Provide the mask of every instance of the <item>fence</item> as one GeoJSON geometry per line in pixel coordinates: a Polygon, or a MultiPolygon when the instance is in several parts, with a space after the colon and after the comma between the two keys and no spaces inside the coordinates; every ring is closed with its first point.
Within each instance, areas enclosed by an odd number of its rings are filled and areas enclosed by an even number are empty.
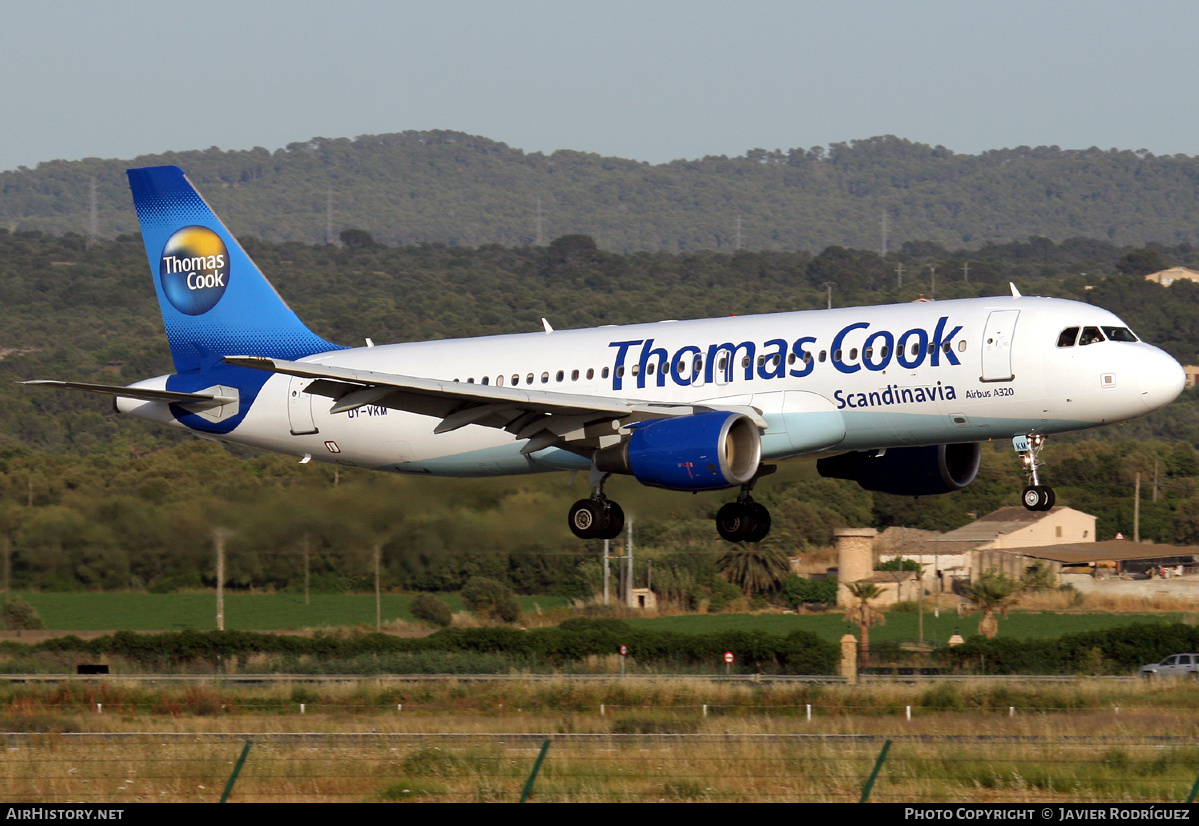
{"type": "Polygon", "coordinates": [[[951,737],[770,734],[583,734],[564,732],[549,734],[203,734],[164,733],[8,735],[6,758],[0,765],[0,799],[12,803],[121,805],[143,802],[218,802],[227,791],[229,802],[516,802],[528,788],[531,802],[858,802],[877,767],[870,802],[1053,803],[1184,802],[1193,791],[1199,769],[1199,751],[1192,737],[1099,737],[967,736],[951,737]],[[544,760],[530,788],[532,769],[544,750],[544,760]],[[886,739],[893,742],[879,766],[886,739]],[[234,785],[229,781],[244,754],[234,785]]]}

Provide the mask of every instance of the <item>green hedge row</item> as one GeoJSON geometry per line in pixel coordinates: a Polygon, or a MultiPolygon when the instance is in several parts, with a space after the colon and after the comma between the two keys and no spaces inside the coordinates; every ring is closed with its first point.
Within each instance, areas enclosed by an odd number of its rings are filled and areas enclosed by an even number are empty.
{"type": "Polygon", "coordinates": [[[403,653],[434,652],[501,653],[532,668],[551,668],[570,665],[589,656],[616,654],[621,644],[628,646],[631,658],[641,666],[667,670],[680,667],[719,667],[725,650],[734,652],[738,669],[768,673],[825,674],[836,672],[838,647],[801,630],[782,637],[759,631],[736,631],[690,634],[633,629],[619,620],[573,619],[553,628],[526,631],[507,627],[448,628],[424,638],[402,638],[381,634],[364,634],[346,638],[327,636],[308,637],[236,631],[189,631],[143,635],[126,631],[85,641],[71,635],[31,645],[9,642],[0,643],[0,656],[17,657],[41,652],[92,659],[114,657],[148,670],[170,669],[193,662],[226,663],[253,654],[277,654],[285,660],[305,657],[338,660],[403,653]]]}
{"type": "Polygon", "coordinates": [[[1116,674],[1133,672],[1141,665],[1157,662],[1170,654],[1199,651],[1199,629],[1185,624],[1141,623],[1106,630],[1069,634],[1051,639],[1024,639],[971,637],[964,645],[939,651],[939,656],[959,670],[995,674],[1116,674]]]}

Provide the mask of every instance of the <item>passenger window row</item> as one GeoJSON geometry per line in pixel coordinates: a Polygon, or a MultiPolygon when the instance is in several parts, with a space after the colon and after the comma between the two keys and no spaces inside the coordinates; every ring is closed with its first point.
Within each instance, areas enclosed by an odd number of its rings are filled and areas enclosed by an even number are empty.
{"type": "MultiPolygon", "coordinates": [[[[675,371],[682,376],[699,374],[703,369],[704,357],[696,356],[690,365],[680,361],[675,366],[675,371]]],[[[756,362],[758,368],[778,369],[781,358],[779,354],[759,355],[756,362]]],[[[646,363],[646,375],[653,375],[655,371],[670,367],[659,360],[646,363]]],[[[728,369],[727,356],[721,356],[716,365],[717,371],[724,371],[728,369]]],[[[878,358],[887,359],[891,354],[891,348],[884,346],[878,349],[878,358]]],[[[566,379],[566,371],[560,370],[554,374],[554,383],[563,383],[566,379]]],[[[523,384],[532,385],[536,383],[536,374],[528,373],[523,378],[523,384]]],[[[511,387],[522,385],[522,376],[514,373],[510,378],[511,387]]],[[[864,359],[871,360],[876,355],[873,347],[862,350],[864,359]]],[[[820,363],[826,363],[829,352],[822,349],[815,359],[820,363]]],[[[910,349],[910,356],[914,358],[920,353],[920,343],[913,343],[910,349]]],[[[570,382],[579,381],[583,374],[577,369],[570,372],[570,382]]],[[[843,350],[836,350],[832,357],[835,362],[844,363],[843,350]]],[[[540,383],[549,384],[551,380],[550,371],[540,373],[540,383]]],[[[592,367],[585,370],[585,380],[590,381],[594,380],[596,372],[592,367]]],[[[858,348],[851,348],[847,361],[852,362],[858,359],[858,348]]],[[[629,369],[631,376],[640,375],[640,365],[634,364],[629,369]]],[[[750,356],[742,356],[741,367],[748,370],[750,364],[750,356]]],[[[794,365],[798,360],[795,353],[787,355],[787,365],[794,365]]],[[[805,352],[802,361],[809,365],[813,360],[812,352],[805,352]]],[[[610,375],[610,368],[604,367],[600,372],[600,378],[606,380],[610,375]]],[[[624,377],[626,369],[623,365],[615,369],[616,377],[624,377]]],[[[505,377],[501,375],[495,378],[495,386],[505,386],[505,377]]],[[[959,340],[957,349],[960,353],[967,349],[966,340],[959,340]]],[[[926,345],[926,352],[931,355],[936,346],[931,342],[926,345]]],[[[942,349],[948,354],[952,348],[952,342],[945,342],[942,349]]],[[[478,382],[487,386],[490,382],[490,377],[484,377],[478,382]]],[[[471,376],[465,383],[473,384],[476,380],[471,376]]]]}

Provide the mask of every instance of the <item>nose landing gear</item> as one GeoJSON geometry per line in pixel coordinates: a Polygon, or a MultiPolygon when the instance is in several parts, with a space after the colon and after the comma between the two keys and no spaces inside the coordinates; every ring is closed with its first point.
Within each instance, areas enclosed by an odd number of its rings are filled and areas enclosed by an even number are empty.
{"type": "Polygon", "coordinates": [[[1022,502],[1025,508],[1031,511],[1048,511],[1055,505],[1055,494],[1052,488],[1040,484],[1038,469],[1041,464],[1039,457],[1045,442],[1045,436],[1041,434],[1029,434],[1024,441],[1024,449],[1017,448],[1022,456],[1028,483],[1022,493],[1022,502]]]}

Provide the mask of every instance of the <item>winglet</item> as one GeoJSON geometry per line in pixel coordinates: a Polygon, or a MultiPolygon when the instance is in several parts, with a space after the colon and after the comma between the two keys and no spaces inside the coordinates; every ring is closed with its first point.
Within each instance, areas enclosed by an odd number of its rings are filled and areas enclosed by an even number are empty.
{"type": "Polygon", "coordinates": [[[552,327],[546,318],[542,317],[541,320],[543,324],[544,329],[547,334],[554,332],[552,327]]]}
{"type": "Polygon", "coordinates": [[[1023,296],[1016,287],[1013,282],[1008,282],[1012,293],[1012,298],[1019,298],[1023,296]]]}

